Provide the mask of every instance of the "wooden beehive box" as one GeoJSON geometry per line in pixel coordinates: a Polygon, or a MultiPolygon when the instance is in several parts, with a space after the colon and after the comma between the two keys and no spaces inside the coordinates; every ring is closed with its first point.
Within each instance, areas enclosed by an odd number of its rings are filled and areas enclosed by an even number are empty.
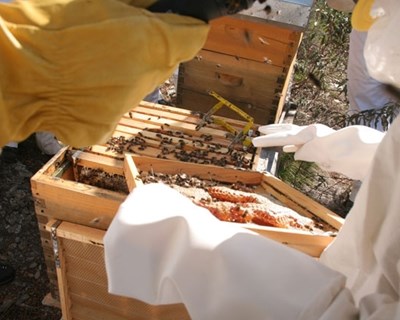
{"type": "MultiPolygon", "coordinates": [[[[65,148],[50,162],[39,171],[32,181],[32,188],[35,199],[36,211],[41,232],[41,238],[51,286],[51,294],[54,299],[59,300],[56,268],[51,235],[45,227],[49,220],[54,219],[105,231],[108,227],[116,213],[120,204],[126,199],[128,187],[132,189],[137,181],[132,174],[135,170],[127,169],[122,160],[87,152],[65,148]],[[126,188],[122,188],[118,191],[108,190],[116,187],[111,183],[109,189],[76,181],[76,174],[83,168],[88,168],[99,171],[101,177],[108,177],[112,180],[118,177],[126,179],[126,188]],[[68,152],[73,152],[72,161],[68,155],[68,152]]],[[[262,192],[270,194],[287,206],[306,216],[314,215],[323,221],[332,230],[338,230],[341,226],[343,220],[335,214],[284,183],[270,174],[253,171],[219,167],[211,165],[204,165],[140,156],[133,156],[137,171],[146,171],[161,172],[169,174],[184,173],[229,183],[239,182],[251,185],[257,185],[262,192]]],[[[318,257],[323,249],[334,239],[331,235],[317,235],[301,231],[297,231],[254,225],[242,225],[244,227],[310,255],[318,257]]],[[[99,181],[98,177],[94,177],[94,184],[99,181]]],[[[121,185],[119,178],[117,186],[121,185]]],[[[104,181],[99,182],[104,185],[104,181]]]]}
{"type": "MultiPolygon", "coordinates": [[[[340,226],[342,220],[332,212],[270,175],[251,170],[257,162],[258,154],[250,152],[238,146],[228,155],[227,150],[231,140],[226,137],[226,131],[215,125],[210,125],[197,131],[195,128],[200,119],[189,110],[158,105],[142,102],[123,117],[109,142],[104,145],[95,145],[82,150],[65,147],[31,178],[32,193],[35,200],[35,208],[40,230],[42,245],[48,270],[52,299],[61,300],[57,278],[56,261],[51,234],[46,227],[50,220],[55,220],[105,232],[128,193],[128,186],[132,187],[132,181],[124,166],[124,159],[127,153],[132,153],[136,156],[135,167],[142,170],[151,165],[154,169],[171,173],[177,170],[188,174],[202,172],[217,177],[255,184],[260,184],[264,190],[297,211],[306,215],[315,214],[337,230],[340,226]],[[181,159],[181,151],[185,151],[185,157],[181,159]],[[169,152],[163,151],[166,147],[169,152]]],[[[329,236],[318,236],[265,227],[251,226],[252,230],[317,257],[322,250],[333,238],[329,236]]],[[[228,119],[230,124],[239,128],[243,127],[243,121],[228,119]]],[[[74,240],[79,242],[82,237],[78,236],[74,240]]],[[[66,290],[61,285],[60,290],[66,290]]]]}
{"type": "MultiPolygon", "coordinates": [[[[50,290],[51,298],[59,300],[56,269],[51,234],[44,229],[50,219],[54,218],[90,226],[105,230],[109,224],[122,201],[126,198],[125,194],[115,192],[81,183],[75,181],[73,169],[71,160],[67,157],[69,148],[66,147],[57,154],[31,178],[31,184],[32,192],[35,202],[35,211],[39,226],[41,239],[50,285],[50,290]]],[[[99,158],[99,163],[104,159],[103,170],[109,169],[110,174],[118,171],[118,160],[111,158],[99,158]]]]}
{"type": "Polygon", "coordinates": [[[103,239],[106,231],[63,221],[56,229],[52,228],[56,221],[50,220],[47,226],[47,232],[54,234],[54,242],[58,245],[59,254],[57,258],[58,267],[57,273],[60,291],[60,301],[63,320],[83,319],[88,320],[108,319],[117,320],[142,320],[146,319],[159,320],[189,320],[190,318],[184,304],[174,304],[158,306],[153,306],[135,299],[109,294],[107,284],[107,277],[105,267],[103,239]]]}
{"type": "MultiPolygon", "coordinates": [[[[51,286],[51,297],[58,300],[57,280],[52,245],[50,235],[45,229],[45,225],[52,218],[106,230],[120,204],[125,199],[126,194],[97,187],[75,181],[77,167],[101,168],[106,174],[123,176],[123,167],[124,151],[154,158],[159,157],[183,161],[209,163],[226,166],[237,166],[249,170],[257,159],[257,154],[242,150],[240,146],[235,146],[235,151],[229,155],[225,155],[231,141],[226,136],[226,130],[211,124],[196,131],[196,126],[200,120],[199,116],[188,110],[149,103],[143,101],[122,117],[115,131],[107,144],[90,146],[83,151],[76,150],[66,147],[56,155],[32,177],[31,182],[32,193],[35,200],[35,209],[40,229],[41,239],[51,286]],[[198,154],[201,150],[203,155],[201,159],[198,154]]],[[[240,130],[244,127],[244,122],[231,119],[226,119],[230,125],[240,130]]]]}
{"type": "MultiPolygon", "coordinates": [[[[218,102],[206,92],[213,90],[254,118],[257,123],[262,124],[277,123],[280,119],[282,113],[296,55],[302,36],[302,29],[285,24],[274,23],[263,19],[254,19],[241,15],[226,17],[212,21],[209,36],[203,48],[194,59],[180,65],[178,78],[177,105],[192,110],[206,112],[218,102]]],[[[241,119],[238,115],[226,108],[220,110],[219,114],[230,118],[241,119]]]]}
{"type": "MultiPolygon", "coordinates": [[[[146,319],[159,320],[189,320],[190,316],[183,304],[174,304],[158,306],[154,306],[135,299],[109,294],[105,267],[103,239],[106,231],[67,222],[62,222],[53,232],[59,251],[57,272],[60,291],[60,302],[63,320],[81,319],[88,320],[108,319],[119,320],[142,320],[146,319]]],[[[47,232],[51,232],[55,221],[50,221],[47,226],[47,232]]]]}
{"type": "MultiPolygon", "coordinates": [[[[103,238],[106,230],[118,208],[127,195],[125,191],[118,192],[80,182],[75,182],[77,174],[82,174],[82,168],[98,169],[103,177],[105,172],[115,179],[115,175],[125,178],[127,189],[132,190],[142,183],[139,174],[144,171],[155,175],[161,173],[169,175],[184,174],[228,184],[239,182],[256,187],[254,193],[271,195],[285,205],[308,217],[315,216],[331,231],[337,231],[343,223],[343,219],[268,173],[207,165],[197,164],[126,154],[124,161],[88,152],[72,150],[66,148],[44,170],[53,176],[40,178],[36,190],[47,198],[47,203],[62,201],[59,207],[48,206],[53,212],[42,211],[42,221],[48,220],[46,224],[41,224],[42,233],[50,240],[43,243],[49,254],[50,263],[57,264],[54,277],[58,284],[60,302],[64,319],[149,319],[190,319],[186,309],[182,304],[159,306],[152,306],[138,300],[109,294],[107,290],[107,277],[105,272],[103,238]],[[67,157],[68,151],[75,152],[69,166],[61,165],[58,170],[49,169],[55,164],[61,164],[60,160],[67,157]],[[61,200],[55,195],[66,193],[68,198],[61,200]],[[57,253],[51,255],[54,243],[57,243],[57,253]],[[46,194],[41,193],[48,187],[54,191],[46,194]],[[87,207],[98,208],[87,212],[87,207]],[[96,210],[99,208],[109,208],[104,210],[96,210]],[[109,206],[110,201],[116,206],[109,206]]],[[[334,239],[330,234],[318,235],[306,232],[254,225],[240,225],[269,238],[294,248],[317,258],[323,249],[334,239]]],[[[93,178],[94,183],[99,181],[93,178]]]]}

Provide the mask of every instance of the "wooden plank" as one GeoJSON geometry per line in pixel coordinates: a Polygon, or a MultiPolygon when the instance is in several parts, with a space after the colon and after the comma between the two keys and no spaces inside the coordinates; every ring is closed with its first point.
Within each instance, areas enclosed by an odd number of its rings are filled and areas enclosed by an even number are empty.
{"type": "MultiPolygon", "coordinates": [[[[142,108],[141,107],[146,109],[147,110],[152,110],[150,109],[156,110],[156,114],[158,114],[162,111],[165,111],[168,116],[174,117],[178,115],[185,116],[185,118],[189,119],[191,118],[195,119],[196,117],[197,116],[193,115],[191,111],[186,109],[158,104],[145,101],[141,101],[138,106],[134,106],[132,110],[133,111],[139,110],[142,108]]],[[[144,112],[147,113],[148,111],[144,112]]],[[[196,120],[193,121],[196,122],[196,120]]]]}
{"type": "Polygon", "coordinates": [[[311,218],[315,215],[314,214],[304,206],[299,204],[298,202],[294,201],[289,197],[274,186],[263,182],[262,185],[264,189],[276,199],[282,203],[285,206],[289,207],[295,211],[307,217],[311,218]]]}
{"type": "Polygon", "coordinates": [[[126,118],[122,118],[119,123],[119,124],[138,127],[139,128],[149,128],[148,124],[158,125],[154,128],[159,128],[163,127],[163,128],[167,129],[167,127],[179,127],[183,129],[195,131],[195,123],[185,122],[185,116],[170,118],[162,118],[158,116],[154,116],[146,114],[140,113],[136,113],[132,112],[134,122],[126,118]]]}
{"type": "MultiPolygon", "coordinates": [[[[135,137],[121,132],[114,132],[115,138],[125,137],[125,152],[132,153],[153,158],[159,158],[199,163],[235,167],[233,166],[249,169],[252,167],[252,160],[253,154],[249,152],[241,151],[242,146],[238,144],[233,146],[232,152],[225,146],[219,144],[220,139],[214,138],[210,141],[206,142],[204,137],[197,139],[193,136],[190,140],[162,134],[152,134],[144,131],[140,138],[145,141],[145,145],[133,145],[127,141],[135,137]],[[195,155],[201,151],[203,152],[201,158],[195,155]],[[169,142],[163,142],[165,138],[169,142]],[[237,155],[240,154],[239,161],[237,155]],[[152,138],[156,136],[156,140],[152,138]],[[235,150],[237,148],[240,150],[235,150]]],[[[123,154],[109,149],[109,147],[96,145],[91,148],[91,152],[101,155],[112,156],[116,158],[123,159],[123,154]]],[[[226,139],[225,145],[230,141],[226,139]]]]}
{"type": "MultiPolygon", "coordinates": [[[[167,127],[160,125],[154,125],[152,128],[144,127],[138,129],[134,128],[136,124],[131,121],[126,122],[123,118],[112,135],[115,137],[119,137],[120,133],[125,133],[121,135],[133,137],[139,135],[144,138],[149,138],[155,140],[160,140],[159,133],[166,137],[172,138],[175,142],[180,139],[187,139],[187,142],[200,139],[205,134],[212,136],[212,143],[217,143],[226,146],[231,142],[226,137],[226,130],[220,126],[211,124],[198,130],[193,131],[193,127],[187,127],[176,125],[167,127]],[[179,131],[182,134],[178,134],[179,131]]],[[[240,130],[243,128],[243,126],[232,126],[240,130]]],[[[256,130],[258,126],[254,126],[254,130],[256,130]]]]}
{"type": "Polygon", "coordinates": [[[113,158],[99,155],[95,155],[91,153],[78,150],[75,150],[72,157],[74,166],[80,166],[94,169],[98,169],[111,174],[123,175],[123,161],[113,158]]]}
{"type": "Polygon", "coordinates": [[[279,200],[281,201],[285,198],[293,200],[296,203],[307,209],[309,211],[338,230],[340,229],[344,222],[344,219],[337,215],[333,212],[305,195],[272,175],[266,174],[264,177],[263,182],[267,185],[272,186],[273,189],[278,190],[281,195],[279,200]]]}
{"type": "MultiPolygon", "coordinates": [[[[193,110],[198,111],[206,112],[219,101],[208,95],[207,91],[211,89],[215,91],[253,117],[256,123],[266,124],[265,119],[271,119],[274,121],[279,101],[282,97],[282,90],[285,82],[286,70],[273,66],[243,59],[238,60],[234,57],[203,50],[201,53],[201,59],[195,59],[180,66],[179,79],[177,98],[177,102],[179,106],[193,110]],[[264,116],[265,113],[271,113],[271,115],[264,116]]],[[[234,119],[241,119],[238,115],[227,108],[222,108],[217,114],[234,119]]]]}
{"type": "Polygon", "coordinates": [[[38,212],[36,212],[36,218],[39,224],[45,224],[43,225],[47,224],[47,223],[49,220],[50,219],[46,216],[41,214],[40,211],[38,212]]]}
{"type": "MultiPolygon", "coordinates": [[[[113,295],[108,293],[107,278],[105,273],[101,274],[97,278],[88,279],[84,277],[75,277],[68,272],[66,275],[66,282],[68,286],[73,308],[73,313],[78,312],[75,308],[83,307],[86,308],[92,305],[98,305],[98,309],[93,310],[94,314],[101,315],[120,316],[124,316],[128,319],[146,318],[163,319],[176,319],[180,315],[185,314],[186,310],[183,305],[173,305],[151,306],[139,300],[113,295]]],[[[75,259],[73,253],[67,260],[69,270],[73,271],[75,267],[79,265],[81,260],[77,259],[72,265],[71,261],[75,259]]],[[[98,262],[103,262],[103,258],[102,260],[95,261],[98,262]]],[[[67,249],[67,253],[70,253],[67,249]]]]}
{"type": "Polygon", "coordinates": [[[125,154],[124,163],[124,168],[123,166],[125,177],[127,182],[128,188],[130,192],[135,188],[143,184],[139,177],[139,173],[132,156],[129,154],[125,154]]]}
{"type": "Polygon", "coordinates": [[[45,200],[45,206],[43,214],[60,220],[73,222],[95,227],[102,229],[107,229],[120,205],[125,199],[127,195],[107,190],[76,182],[46,176],[42,176],[39,183],[36,184],[36,189],[35,194],[45,200]]]}
{"type": "Polygon", "coordinates": [[[64,160],[66,155],[66,150],[70,147],[66,146],[65,147],[59,150],[48,162],[31,177],[31,185],[34,189],[34,183],[38,178],[39,177],[44,174],[47,175],[51,175],[64,160]]]}
{"type": "MultiPolygon", "coordinates": [[[[197,91],[184,88],[181,88],[178,97],[177,97],[179,105],[201,112],[206,113],[214,106],[215,102],[208,94],[204,94],[197,91]]],[[[266,103],[265,108],[261,108],[250,106],[250,105],[237,100],[235,98],[231,98],[229,101],[240,108],[249,115],[253,117],[256,122],[260,124],[270,124],[274,121],[276,114],[276,109],[277,107],[275,101],[268,104],[268,100],[266,103]]],[[[241,117],[227,109],[221,109],[215,116],[230,117],[235,119],[239,119],[241,117]]]]}
{"type": "Polygon", "coordinates": [[[124,315],[124,309],[111,308],[112,306],[102,304],[95,301],[90,300],[83,297],[71,294],[72,302],[72,308],[71,312],[74,320],[97,320],[101,319],[114,320],[147,320],[143,317],[138,318],[133,315],[124,315]]]}
{"type": "MultiPolygon", "coordinates": [[[[294,57],[288,69],[287,70],[287,75],[282,89],[281,92],[277,109],[274,123],[279,123],[283,121],[282,114],[284,107],[286,103],[286,98],[292,78],[292,76],[294,72],[295,62],[296,64],[297,51],[298,47],[297,46],[296,48],[296,52],[294,57]]],[[[300,45],[301,40],[302,36],[301,36],[298,42],[298,46],[300,45]]]]}
{"type": "Polygon", "coordinates": [[[333,241],[334,237],[327,235],[321,235],[311,234],[307,232],[299,230],[291,230],[260,226],[252,224],[244,225],[240,225],[247,229],[255,232],[261,235],[278,242],[309,255],[313,257],[319,257],[324,249],[333,241]]]}
{"type": "Polygon", "coordinates": [[[182,109],[171,107],[165,108],[159,107],[160,105],[155,104],[151,105],[142,102],[137,106],[136,106],[129,112],[124,115],[126,118],[130,118],[134,119],[135,115],[141,115],[146,116],[141,119],[145,119],[148,121],[157,121],[157,123],[165,123],[169,120],[196,125],[199,120],[198,116],[189,111],[182,109]],[[164,119],[163,121],[159,121],[160,119],[164,119]],[[183,110],[180,112],[178,111],[183,110]]]}
{"type": "MultiPolygon", "coordinates": [[[[103,246],[103,242],[104,232],[101,230],[74,223],[63,221],[61,225],[57,229],[57,237],[65,238],[83,243],[99,246],[103,246]],[[62,224],[62,228],[60,227],[62,224]]],[[[49,222],[46,226],[46,228],[50,233],[52,226],[53,222],[49,222]]]]}
{"type": "Polygon", "coordinates": [[[301,33],[297,31],[290,30],[266,23],[258,23],[234,17],[226,17],[212,21],[210,31],[206,42],[204,48],[209,50],[261,62],[267,61],[273,65],[282,66],[287,66],[291,63],[297,48],[301,33]]]}
{"type": "Polygon", "coordinates": [[[157,129],[165,132],[173,130],[178,131],[176,130],[184,131],[185,133],[194,137],[199,136],[206,133],[218,137],[224,137],[227,132],[220,127],[214,126],[207,126],[207,128],[201,128],[200,130],[196,130],[197,123],[189,123],[176,120],[157,119],[153,119],[150,127],[150,123],[146,123],[148,116],[140,114],[135,114],[135,118],[134,120],[123,118],[120,120],[119,124],[123,126],[141,128],[144,132],[148,129],[157,129]]]}
{"type": "MultiPolygon", "coordinates": [[[[171,146],[171,152],[168,154],[163,154],[159,147],[148,146],[144,149],[142,149],[138,146],[132,146],[126,151],[129,153],[133,153],[135,154],[152,158],[157,158],[161,156],[165,159],[174,160],[178,160],[174,152],[176,147],[171,146]]],[[[107,153],[112,154],[116,157],[123,159],[124,154],[116,155],[110,151],[106,151],[107,148],[102,146],[94,146],[92,150],[99,154],[105,154],[107,153]]],[[[211,158],[215,158],[215,162],[223,158],[226,158],[226,154],[220,153],[208,152],[207,160],[210,164],[211,158]]],[[[226,164],[231,166],[234,164],[229,162],[226,164]]],[[[247,164],[246,167],[250,167],[247,164]]]]}
{"type": "Polygon", "coordinates": [[[138,113],[133,113],[134,118],[133,120],[124,118],[120,119],[119,125],[132,126],[143,129],[149,128],[150,120],[153,129],[160,129],[164,131],[173,130],[178,130],[183,131],[194,136],[199,136],[206,132],[210,134],[223,137],[225,133],[221,128],[217,129],[211,126],[199,131],[196,130],[196,126],[199,121],[192,123],[186,122],[182,120],[178,119],[172,119],[160,118],[156,117],[152,118],[147,115],[142,114],[138,113]]]}
{"type": "MultiPolygon", "coordinates": [[[[247,77],[247,75],[258,78],[262,78],[271,81],[271,82],[280,77],[285,75],[285,68],[265,63],[261,63],[246,59],[239,59],[233,56],[222,54],[218,52],[209,51],[203,49],[198,54],[197,58],[185,63],[184,66],[188,65],[191,66],[200,72],[202,67],[207,67],[216,72],[228,74],[231,74],[230,72],[234,72],[232,75],[240,77],[247,77]]],[[[202,71],[206,73],[206,70],[202,71]]]]}
{"type": "MultiPolygon", "coordinates": [[[[176,120],[182,121],[190,123],[197,125],[200,119],[199,119],[198,115],[193,114],[193,112],[189,110],[180,108],[165,106],[157,104],[153,104],[145,101],[141,101],[140,104],[132,109],[132,116],[135,112],[154,115],[176,120]],[[179,117],[183,115],[185,116],[183,118],[179,117]]],[[[244,120],[239,121],[234,119],[228,118],[223,119],[232,126],[242,127],[244,123],[244,120]]],[[[127,119],[129,116],[129,112],[124,115],[127,119]]]]}
{"type": "Polygon", "coordinates": [[[59,271],[59,282],[63,289],[64,298],[62,300],[63,319],[67,320],[81,318],[86,320],[91,319],[157,319],[163,320],[190,319],[184,306],[180,304],[152,306],[138,300],[109,294],[107,286],[107,278],[104,263],[103,240],[105,231],[77,225],[63,221],[57,229],[57,235],[62,255],[61,273],[59,271]],[[94,317],[89,317],[90,311],[94,317]]]}
{"type": "Polygon", "coordinates": [[[203,50],[200,52],[201,58],[182,64],[179,75],[178,94],[182,86],[186,89],[196,90],[202,93],[206,94],[208,90],[212,90],[229,100],[234,99],[241,101],[246,101],[255,107],[259,107],[263,105],[262,100],[266,99],[269,101],[274,100],[276,91],[281,92],[283,83],[285,78],[284,69],[266,64],[257,63],[249,60],[242,59],[238,60],[233,57],[203,50]]]}
{"type": "Polygon", "coordinates": [[[187,320],[191,320],[183,304],[179,304],[156,306],[152,306],[136,300],[116,296],[124,303],[118,303],[117,305],[107,304],[102,304],[87,297],[83,297],[75,294],[71,294],[71,299],[73,303],[72,310],[74,319],[91,320],[105,319],[106,320],[187,320]]]}
{"type": "MultiPolygon", "coordinates": [[[[227,132],[228,131],[222,131],[221,128],[217,130],[211,129],[207,126],[195,132],[189,131],[189,132],[183,129],[179,130],[176,130],[175,127],[168,127],[169,130],[165,130],[157,132],[148,131],[144,130],[140,132],[140,137],[145,140],[147,145],[153,146],[159,148],[160,142],[163,138],[171,139],[169,144],[178,144],[183,139],[188,147],[194,141],[204,140],[201,136],[205,134],[211,135],[212,139],[209,142],[203,141],[203,145],[198,144],[194,147],[197,149],[207,149],[207,145],[214,144],[219,144],[225,147],[229,145],[230,141],[225,137],[227,132]],[[174,134],[179,131],[182,134],[174,134]]],[[[124,134],[125,127],[120,126],[121,131],[115,131],[112,136],[117,138],[121,136],[121,135],[130,138],[137,135],[124,134]]],[[[223,150],[220,152],[228,152],[228,150],[223,150]]]]}
{"type": "Polygon", "coordinates": [[[172,175],[175,174],[183,173],[203,179],[218,181],[228,183],[235,183],[239,182],[251,185],[256,185],[261,183],[263,175],[260,172],[247,170],[245,171],[209,165],[203,165],[192,163],[188,163],[173,161],[162,159],[154,159],[153,158],[132,155],[128,156],[133,160],[138,170],[159,173],[163,173],[172,175]]]}
{"type": "MultiPolygon", "coordinates": [[[[70,278],[74,277],[77,281],[81,281],[80,280],[99,284],[104,287],[104,291],[107,291],[107,280],[104,259],[99,259],[105,255],[97,256],[95,260],[90,261],[86,259],[75,255],[75,253],[69,253],[67,248],[68,262],[68,269],[69,267],[68,276],[70,278]]],[[[84,243],[82,242],[79,244],[84,245],[84,243]]]]}
{"type": "MultiPolygon", "coordinates": [[[[66,267],[66,261],[64,257],[64,253],[63,250],[59,250],[59,259],[60,265],[65,267],[59,267],[55,270],[57,270],[57,275],[59,291],[59,296],[62,314],[64,320],[72,320],[71,309],[71,303],[68,290],[69,290],[69,287],[65,280],[66,278],[66,273],[68,269],[66,267]]],[[[62,239],[58,239],[58,245],[62,248],[62,239]]]]}

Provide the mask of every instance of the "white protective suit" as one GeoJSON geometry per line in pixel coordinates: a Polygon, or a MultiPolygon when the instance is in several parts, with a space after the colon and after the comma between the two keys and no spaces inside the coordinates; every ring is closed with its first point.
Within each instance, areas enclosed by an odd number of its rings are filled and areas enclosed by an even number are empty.
{"type": "MultiPolygon", "coordinates": [[[[352,209],[337,237],[323,253],[319,261],[294,250],[236,226],[222,223],[202,208],[193,205],[190,201],[168,187],[160,184],[148,185],[135,189],[121,206],[104,239],[106,264],[110,292],[139,299],[152,304],[183,302],[193,320],[236,319],[290,319],[370,319],[400,319],[400,196],[400,118],[397,118],[386,134],[363,135],[366,131],[361,127],[338,132],[327,130],[320,135],[316,129],[298,128],[261,137],[265,145],[291,146],[286,148],[301,155],[306,150],[307,157],[316,156],[323,165],[333,171],[340,171],[343,167],[334,157],[345,157],[349,149],[341,147],[333,148],[332,152],[321,155],[318,149],[325,140],[331,143],[338,137],[337,144],[350,138],[355,150],[364,150],[360,153],[354,152],[353,157],[369,157],[369,161],[359,159],[353,162],[353,170],[363,182],[352,209]]],[[[389,15],[400,11],[394,1],[384,0],[376,2],[389,15]]],[[[388,67],[386,56],[375,56],[378,65],[388,67]]],[[[346,174],[352,174],[351,165],[346,165],[346,174]]]]}
{"type": "MultiPolygon", "coordinates": [[[[367,36],[367,32],[363,32],[353,29],[350,34],[350,39],[348,63],[347,71],[348,83],[347,82],[348,90],[349,110],[351,114],[358,113],[367,110],[382,108],[389,103],[393,103],[397,101],[397,99],[389,90],[386,84],[379,81],[369,75],[363,53],[367,36]]],[[[380,121],[376,125],[372,122],[370,126],[382,131],[384,130],[380,121]]]]}

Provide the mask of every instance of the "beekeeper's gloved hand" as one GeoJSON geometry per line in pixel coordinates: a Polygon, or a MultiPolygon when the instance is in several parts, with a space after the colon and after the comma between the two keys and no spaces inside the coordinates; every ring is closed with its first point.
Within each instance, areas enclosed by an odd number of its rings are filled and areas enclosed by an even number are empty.
{"type": "Polygon", "coordinates": [[[153,1],[77,0],[32,0],[0,3],[0,147],[11,141],[23,141],[34,132],[49,131],[65,144],[78,147],[107,142],[121,117],[170,76],[181,62],[192,59],[204,45],[208,34],[209,26],[201,20],[179,15],[162,13],[152,13],[144,8],[153,1]]]}
{"type": "Polygon", "coordinates": [[[255,147],[266,147],[283,146],[283,152],[295,152],[294,156],[295,160],[314,162],[323,169],[329,171],[343,174],[352,179],[359,180],[363,180],[374,156],[376,150],[384,135],[382,132],[365,126],[350,126],[337,131],[321,124],[315,124],[307,126],[300,126],[288,124],[271,124],[273,125],[260,126],[259,131],[264,135],[254,138],[252,142],[255,147]]]}

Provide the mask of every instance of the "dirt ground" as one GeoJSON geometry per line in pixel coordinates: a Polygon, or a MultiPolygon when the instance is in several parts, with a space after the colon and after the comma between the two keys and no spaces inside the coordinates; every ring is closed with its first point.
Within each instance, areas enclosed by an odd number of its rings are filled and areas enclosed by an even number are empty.
{"type": "Polygon", "coordinates": [[[49,307],[42,304],[43,299],[49,291],[49,286],[35,213],[30,187],[30,179],[51,157],[42,154],[36,145],[34,137],[30,137],[25,142],[21,143],[15,155],[6,162],[2,160],[0,164],[0,262],[9,264],[16,269],[16,277],[14,281],[0,287],[0,320],[58,320],[62,317],[59,308],[49,307]]]}

